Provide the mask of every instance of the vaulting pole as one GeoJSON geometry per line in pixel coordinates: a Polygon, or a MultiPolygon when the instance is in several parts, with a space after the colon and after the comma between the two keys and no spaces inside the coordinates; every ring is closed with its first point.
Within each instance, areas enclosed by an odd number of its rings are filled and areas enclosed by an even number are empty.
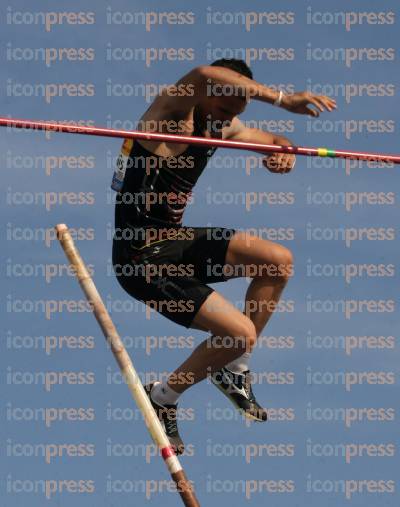
{"type": "Polygon", "coordinates": [[[125,380],[144,418],[147,427],[154,442],[158,447],[185,506],[190,507],[200,507],[199,502],[196,498],[191,484],[188,480],[154,410],[122,341],[87,269],[74,243],[68,228],[65,224],[58,224],[55,228],[57,232],[57,236],[66,255],[75,272],[80,285],[88,301],[119,366],[125,380]]]}
{"type": "Polygon", "coordinates": [[[152,133],[137,131],[117,130],[100,127],[88,126],[75,126],[61,123],[25,120],[0,117],[0,126],[12,128],[81,134],[85,135],[131,139],[199,145],[204,146],[255,151],[262,153],[288,153],[296,155],[324,157],[351,159],[371,161],[382,161],[388,163],[400,164],[400,155],[353,151],[337,150],[325,148],[313,148],[293,146],[284,146],[255,143],[189,136],[184,136],[160,133],[152,133]]]}

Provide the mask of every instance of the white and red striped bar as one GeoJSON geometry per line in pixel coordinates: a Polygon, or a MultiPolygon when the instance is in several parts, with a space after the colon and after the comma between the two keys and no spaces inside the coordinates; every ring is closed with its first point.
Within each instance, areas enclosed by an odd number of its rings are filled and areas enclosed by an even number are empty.
{"type": "Polygon", "coordinates": [[[78,134],[94,136],[167,142],[233,149],[237,149],[255,151],[262,153],[288,153],[297,155],[351,159],[370,161],[382,161],[388,163],[400,164],[400,155],[356,151],[336,150],[325,148],[314,148],[294,146],[289,146],[271,145],[265,144],[189,136],[184,136],[161,133],[151,133],[139,131],[119,130],[102,127],[88,126],[76,126],[62,123],[19,119],[0,117],[0,126],[11,128],[78,134]]]}

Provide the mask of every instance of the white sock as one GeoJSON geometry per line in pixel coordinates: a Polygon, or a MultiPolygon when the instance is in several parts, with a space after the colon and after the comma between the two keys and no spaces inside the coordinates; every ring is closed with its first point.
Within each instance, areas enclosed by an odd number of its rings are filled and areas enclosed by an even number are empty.
{"type": "Polygon", "coordinates": [[[175,405],[181,393],[178,393],[172,389],[170,387],[166,382],[160,383],[162,382],[158,382],[154,384],[151,393],[151,398],[157,403],[161,405],[175,405]]]}
{"type": "Polygon", "coordinates": [[[237,374],[241,374],[246,371],[249,370],[249,363],[251,355],[250,351],[245,353],[238,357],[238,358],[224,366],[232,372],[237,374]]]}

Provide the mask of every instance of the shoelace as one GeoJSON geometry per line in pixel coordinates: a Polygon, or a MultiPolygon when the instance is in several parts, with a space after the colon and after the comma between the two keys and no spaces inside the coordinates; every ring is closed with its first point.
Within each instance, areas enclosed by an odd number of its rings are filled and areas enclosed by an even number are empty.
{"type": "Polygon", "coordinates": [[[251,382],[250,373],[251,372],[247,371],[242,375],[238,376],[237,385],[238,383],[239,388],[239,390],[242,386],[246,392],[248,400],[250,401],[255,401],[255,397],[253,392],[253,388],[251,386],[251,382]],[[244,376],[244,381],[242,380],[243,378],[244,376]]]}
{"type": "Polygon", "coordinates": [[[166,432],[169,434],[178,433],[177,422],[176,417],[176,413],[174,410],[174,415],[170,415],[164,418],[164,423],[166,428],[166,432]]]}

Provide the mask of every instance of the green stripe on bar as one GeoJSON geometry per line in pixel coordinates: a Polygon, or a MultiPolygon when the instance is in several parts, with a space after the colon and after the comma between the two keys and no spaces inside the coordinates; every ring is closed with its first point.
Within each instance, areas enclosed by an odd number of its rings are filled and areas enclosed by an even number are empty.
{"type": "Polygon", "coordinates": [[[336,157],[336,153],[335,150],[324,148],[319,148],[318,147],[317,152],[320,157],[336,157]]]}

